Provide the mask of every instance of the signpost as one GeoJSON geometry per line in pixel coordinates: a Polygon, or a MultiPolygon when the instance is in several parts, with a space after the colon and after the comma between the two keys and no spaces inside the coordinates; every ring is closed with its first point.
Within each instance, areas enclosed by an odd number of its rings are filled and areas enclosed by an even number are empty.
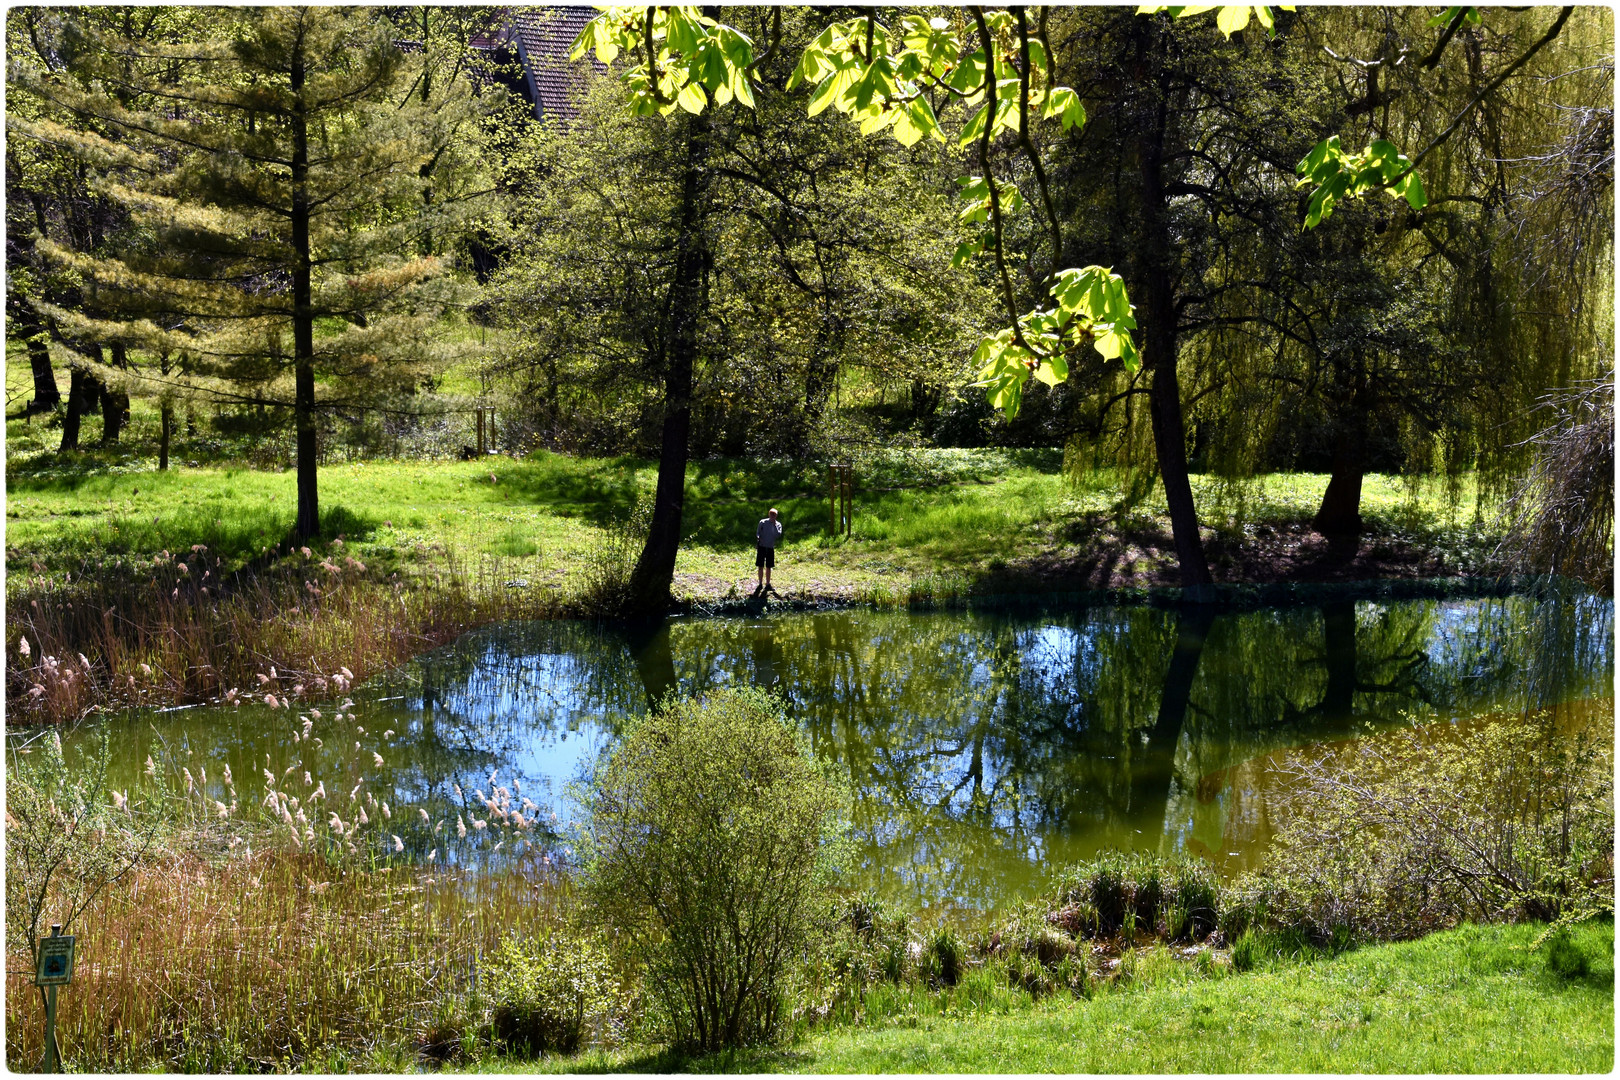
{"type": "Polygon", "coordinates": [[[61,924],[52,924],[50,936],[38,939],[34,983],[41,988],[45,997],[45,1028],[43,1073],[54,1073],[59,1065],[55,1033],[57,987],[71,984],[74,962],[75,936],[61,934],[61,924]]]}

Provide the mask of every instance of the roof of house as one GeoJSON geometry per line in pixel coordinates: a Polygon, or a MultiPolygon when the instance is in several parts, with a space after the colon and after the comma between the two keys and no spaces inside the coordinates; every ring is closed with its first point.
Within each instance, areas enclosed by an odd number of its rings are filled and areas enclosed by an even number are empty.
{"type": "Polygon", "coordinates": [[[591,6],[556,6],[511,7],[498,38],[476,41],[475,46],[485,48],[515,47],[525,71],[529,99],[535,104],[537,117],[570,121],[578,116],[577,100],[585,85],[588,71],[605,72],[606,68],[592,57],[570,62],[568,55],[574,39],[599,12],[591,6]]]}

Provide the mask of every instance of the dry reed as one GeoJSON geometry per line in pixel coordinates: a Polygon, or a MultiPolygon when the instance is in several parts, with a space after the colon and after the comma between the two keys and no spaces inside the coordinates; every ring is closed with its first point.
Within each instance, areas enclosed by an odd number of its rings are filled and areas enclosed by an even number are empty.
{"type": "MultiPolygon", "coordinates": [[[[78,935],[75,981],[59,995],[58,1034],[67,1066],[76,1071],[253,1071],[357,1067],[420,1044],[455,997],[469,990],[480,957],[516,926],[534,934],[561,923],[566,888],[554,869],[534,858],[477,874],[443,867],[362,868],[332,864],[318,856],[277,850],[213,860],[198,852],[171,852],[147,863],[97,900],[73,929],[78,935]]],[[[39,992],[27,983],[27,957],[8,957],[6,997],[6,1064],[15,1071],[36,1069],[42,1052],[43,1012],[39,992]]]]}
{"type": "Polygon", "coordinates": [[[151,561],[88,565],[62,582],[41,578],[14,584],[7,594],[7,723],[71,722],[92,710],[230,700],[241,694],[311,696],[358,681],[490,622],[576,613],[578,602],[555,591],[528,587],[519,561],[486,559],[471,569],[448,555],[403,579],[370,572],[359,561],[336,555],[294,555],[273,568],[242,572],[222,583],[219,560],[201,548],[176,555],[165,552],[151,561]],[[277,672],[273,687],[259,679],[268,668],[277,672]]]}

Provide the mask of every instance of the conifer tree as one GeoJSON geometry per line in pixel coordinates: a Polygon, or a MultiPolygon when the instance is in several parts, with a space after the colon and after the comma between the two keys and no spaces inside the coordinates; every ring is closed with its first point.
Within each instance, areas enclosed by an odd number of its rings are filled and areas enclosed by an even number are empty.
{"type": "Polygon", "coordinates": [[[475,107],[464,79],[427,96],[416,92],[393,26],[378,9],[274,7],[217,11],[202,40],[166,47],[121,40],[84,25],[75,79],[28,71],[13,75],[65,116],[27,125],[26,134],[67,145],[102,169],[101,189],[128,208],[135,228],[114,253],[98,258],[43,241],[42,251],[83,276],[86,302],[82,309],[50,311],[73,335],[153,358],[127,378],[149,390],[291,409],[295,422],[298,502],[295,535],[303,539],[319,533],[317,412],[379,406],[409,394],[442,356],[427,331],[450,291],[443,259],[426,253],[425,236],[442,245],[479,202],[464,140],[475,134],[475,107]]]}

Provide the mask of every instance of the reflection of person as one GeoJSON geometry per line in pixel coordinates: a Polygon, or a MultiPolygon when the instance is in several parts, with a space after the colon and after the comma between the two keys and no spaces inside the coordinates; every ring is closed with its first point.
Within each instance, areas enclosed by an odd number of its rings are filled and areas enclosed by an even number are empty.
{"type": "Polygon", "coordinates": [[[775,560],[775,549],[781,540],[784,528],[778,517],[778,511],[771,507],[766,518],[760,520],[756,529],[756,567],[760,578],[755,592],[771,590],[771,574],[775,560]]]}

